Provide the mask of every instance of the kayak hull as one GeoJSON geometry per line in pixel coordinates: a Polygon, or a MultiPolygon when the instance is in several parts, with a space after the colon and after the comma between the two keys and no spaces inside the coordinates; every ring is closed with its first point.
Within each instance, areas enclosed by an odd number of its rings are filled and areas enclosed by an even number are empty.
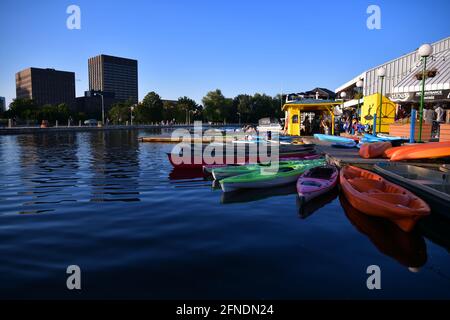
{"type": "Polygon", "coordinates": [[[430,214],[430,207],[421,199],[409,191],[384,179],[380,176],[372,172],[351,166],[347,166],[342,169],[340,175],[340,184],[344,194],[351,205],[365,214],[385,218],[390,220],[403,230],[409,232],[413,229],[418,220],[422,217],[430,214]]]}
{"type": "Polygon", "coordinates": [[[365,159],[370,159],[382,157],[386,150],[390,148],[392,148],[392,144],[389,142],[377,142],[373,143],[366,143],[361,145],[359,152],[360,157],[364,158],[365,159]]]}
{"type": "Polygon", "coordinates": [[[328,192],[336,186],[339,177],[338,170],[336,167],[328,165],[325,166],[317,167],[308,170],[300,176],[297,182],[297,190],[299,197],[304,204],[328,192]]]}

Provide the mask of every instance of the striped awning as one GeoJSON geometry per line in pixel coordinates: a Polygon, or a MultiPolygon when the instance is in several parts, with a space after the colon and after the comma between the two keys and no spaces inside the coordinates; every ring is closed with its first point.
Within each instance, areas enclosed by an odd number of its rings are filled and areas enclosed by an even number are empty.
{"type": "MultiPolygon", "coordinates": [[[[450,90],[450,50],[446,50],[432,56],[430,59],[428,57],[426,69],[430,72],[436,72],[435,76],[426,78],[425,91],[429,91],[450,90]]],[[[421,80],[416,76],[421,74],[423,66],[420,63],[414,70],[394,87],[391,95],[399,94],[421,92],[421,80]]]]}

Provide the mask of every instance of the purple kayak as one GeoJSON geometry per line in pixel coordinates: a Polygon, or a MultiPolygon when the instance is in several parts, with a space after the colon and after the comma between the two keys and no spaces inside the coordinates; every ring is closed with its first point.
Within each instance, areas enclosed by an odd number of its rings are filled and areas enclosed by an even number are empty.
{"type": "Polygon", "coordinates": [[[338,179],[339,175],[338,169],[334,166],[326,165],[312,168],[304,172],[299,178],[297,182],[297,191],[301,201],[305,203],[329,191],[334,188],[337,184],[338,179]]]}

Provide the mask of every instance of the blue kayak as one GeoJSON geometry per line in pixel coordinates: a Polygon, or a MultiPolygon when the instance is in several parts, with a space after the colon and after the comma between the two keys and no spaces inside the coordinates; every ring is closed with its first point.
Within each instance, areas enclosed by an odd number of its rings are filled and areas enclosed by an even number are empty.
{"type": "Polygon", "coordinates": [[[321,141],[324,141],[336,143],[352,143],[355,141],[353,140],[348,138],[337,136],[321,134],[314,134],[314,138],[315,138],[321,141]]]}
{"type": "Polygon", "coordinates": [[[387,142],[391,141],[402,140],[402,138],[401,137],[387,136],[375,136],[371,134],[365,134],[362,140],[360,141],[367,142],[387,142]]]}
{"type": "Polygon", "coordinates": [[[357,144],[356,142],[352,140],[351,142],[347,142],[341,143],[343,142],[337,142],[332,144],[332,147],[337,148],[353,148],[357,146],[357,144]]]}

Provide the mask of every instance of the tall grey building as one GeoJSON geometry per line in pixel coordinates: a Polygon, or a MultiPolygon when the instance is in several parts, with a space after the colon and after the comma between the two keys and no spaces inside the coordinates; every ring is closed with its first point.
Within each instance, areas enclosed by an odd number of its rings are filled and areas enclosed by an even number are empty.
{"type": "Polygon", "coordinates": [[[138,64],[136,60],[105,55],[100,55],[95,57],[89,58],[88,62],[89,74],[89,91],[99,91],[109,93],[113,93],[116,100],[127,100],[131,99],[134,103],[138,103],[138,64]]]}
{"type": "Polygon", "coordinates": [[[5,97],[0,97],[0,112],[4,112],[6,109],[6,102],[5,97]]]}
{"type": "Polygon", "coordinates": [[[19,99],[33,99],[38,105],[51,104],[58,104],[65,103],[69,105],[73,104],[75,100],[75,72],[60,71],[53,69],[29,68],[16,73],[16,97],[19,99]]]}

